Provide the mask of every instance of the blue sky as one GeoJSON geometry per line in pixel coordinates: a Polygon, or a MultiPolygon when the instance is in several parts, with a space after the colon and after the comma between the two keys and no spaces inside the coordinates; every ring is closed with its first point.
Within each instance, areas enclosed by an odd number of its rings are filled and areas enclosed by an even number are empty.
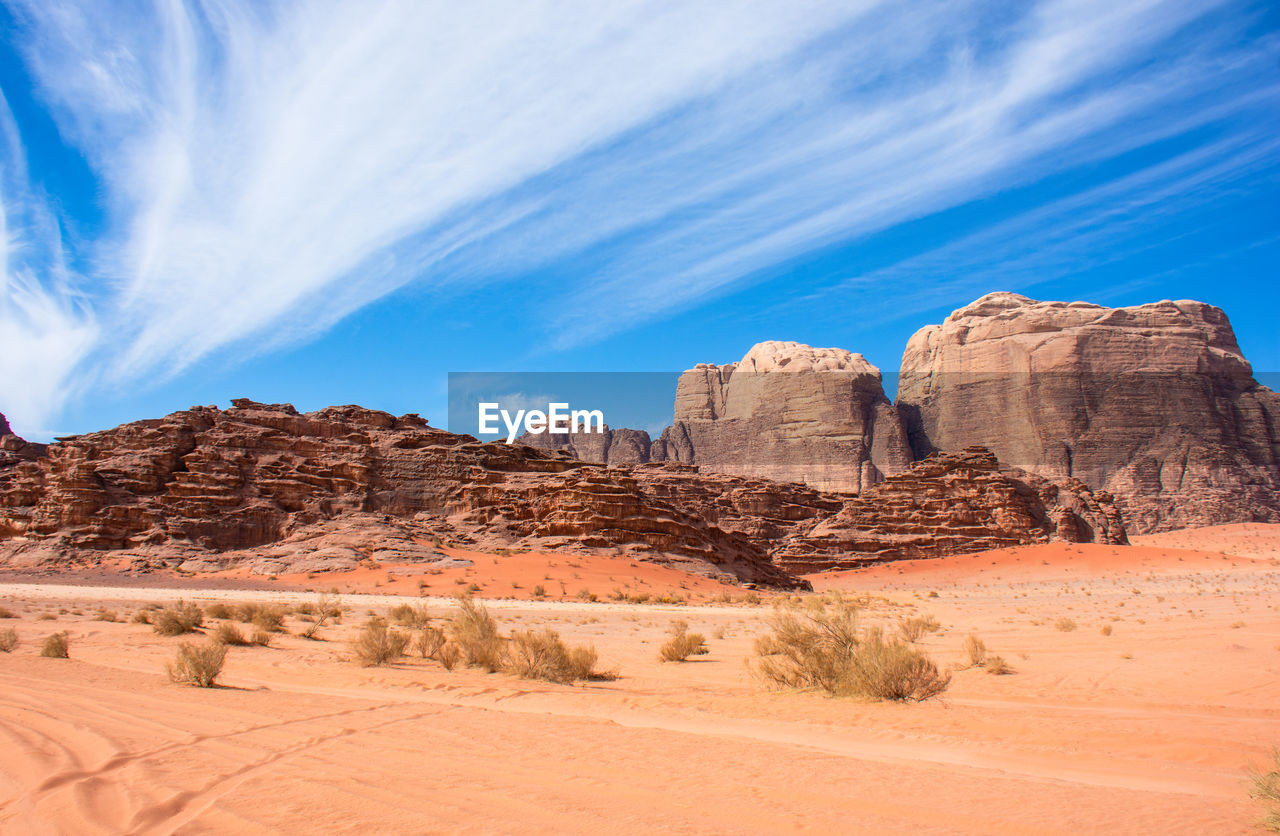
{"type": "Polygon", "coordinates": [[[448,371],[667,371],[737,359],[757,340],[782,339],[850,348],[891,373],[911,332],[992,289],[1115,305],[1191,297],[1224,307],[1255,370],[1280,371],[1280,13],[1268,2],[1117,0],[1030,2],[475,2],[131,2],[20,0],[3,6],[0,54],[0,407],[20,434],[42,439],[244,396],[311,409],[348,402],[445,421],[448,371]]]}

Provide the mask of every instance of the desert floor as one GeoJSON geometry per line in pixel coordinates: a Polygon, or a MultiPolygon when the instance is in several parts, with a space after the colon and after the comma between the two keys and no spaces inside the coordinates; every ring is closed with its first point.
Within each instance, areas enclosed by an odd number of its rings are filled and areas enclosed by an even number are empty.
{"type": "Polygon", "coordinates": [[[839,588],[863,599],[867,624],[931,613],[944,628],[919,642],[941,666],[962,666],[964,638],[974,632],[1015,669],[1009,676],[959,668],[945,696],[922,704],[867,703],[765,688],[747,669],[755,637],[767,631],[773,596],[745,592],[624,558],[473,554],[473,568],[421,578],[398,566],[253,584],[159,575],[109,586],[104,576],[63,578],[60,584],[0,581],[0,598],[22,643],[0,661],[0,829],[7,833],[490,832],[1193,833],[1251,833],[1261,810],[1247,796],[1246,773],[1280,743],[1280,527],[1249,524],[1139,538],[1134,546],[1039,546],[812,577],[819,595],[839,588]],[[369,615],[414,597],[443,619],[454,606],[445,595],[475,582],[493,611],[505,629],[550,625],[571,642],[592,642],[618,680],[563,686],[462,669],[451,672],[414,657],[390,667],[360,668],[347,643],[369,615]],[[128,616],[145,603],[269,600],[295,604],[316,599],[304,587],[341,589],[348,614],[314,641],[295,635],[306,623],[293,615],[269,647],[231,648],[220,688],[200,689],[170,683],[164,669],[183,637],[163,638],[128,616]],[[687,663],[659,663],[655,654],[672,619],[684,619],[707,636],[711,654],[687,663]],[[730,597],[732,602],[664,605],[609,602],[613,589],[701,601],[730,597]],[[69,661],[37,656],[43,637],[65,629],[71,638],[69,661]],[[539,585],[551,600],[525,601],[539,585]],[[121,620],[95,620],[103,607],[121,620]]]}

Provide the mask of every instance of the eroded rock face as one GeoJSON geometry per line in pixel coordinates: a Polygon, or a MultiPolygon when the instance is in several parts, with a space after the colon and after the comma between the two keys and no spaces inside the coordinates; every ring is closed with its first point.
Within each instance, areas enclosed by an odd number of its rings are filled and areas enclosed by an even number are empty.
{"type": "Polygon", "coordinates": [[[47,445],[29,442],[14,434],[5,416],[0,412],[0,471],[27,461],[33,461],[44,455],[47,449],[47,445]]]}
{"type": "Polygon", "coordinates": [[[474,439],[434,429],[416,415],[395,416],[354,406],[334,407],[302,415],[291,407],[236,400],[230,410],[201,407],[60,441],[40,461],[25,461],[0,472],[0,553],[17,562],[99,559],[105,551],[161,562],[225,563],[229,555],[287,565],[292,557],[313,563],[327,555],[339,564],[390,549],[406,557],[430,555],[433,535],[478,547],[517,546],[562,550],[591,548],[628,549],[639,559],[652,559],[714,576],[791,587],[804,585],[774,567],[761,549],[744,536],[721,529],[657,496],[625,472],[593,467],[566,456],[474,439]]]}
{"type": "Polygon", "coordinates": [[[801,482],[823,490],[858,492],[908,467],[913,458],[905,431],[896,410],[883,394],[880,371],[859,355],[841,349],[812,347],[798,343],[773,341],[755,345],[740,362],[722,366],[700,365],[682,374],[677,387],[674,422],[660,437],[661,451],[667,460],[696,464],[704,471],[761,477],[778,481],[801,482]]]}
{"type": "Polygon", "coordinates": [[[935,557],[1049,541],[1127,543],[1120,516],[1108,494],[1094,493],[1076,480],[1050,480],[1030,475],[1021,479],[1000,471],[996,456],[976,446],[955,454],[937,454],[845,501],[838,513],[803,525],[776,544],[771,553],[776,564],[790,572],[799,573],[851,568],[890,560],[935,557]]]}
{"type": "Polygon", "coordinates": [[[948,554],[1000,544],[1057,539],[1114,542],[1119,524],[1107,497],[1073,485],[1026,486],[998,473],[991,455],[971,450],[963,468],[923,464],[869,491],[866,501],[793,483],[714,473],[676,462],[603,467],[524,446],[488,443],[432,428],[417,415],[395,416],[350,405],[301,414],[290,406],[237,400],[231,409],[196,408],[60,441],[42,458],[0,470],[0,562],[21,566],[95,564],[110,555],[142,568],[162,566],[210,571],[244,563],[263,574],[349,568],[365,560],[395,563],[435,562],[443,558],[432,543],[445,540],[481,549],[519,547],[561,551],[602,549],[722,578],[787,587],[806,586],[792,571],[848,565],[843,551],[853,551],[859,561],[948,554]]]}
{"type": "Polygon", "coordinates": [[[1114,309],[1085,303],[1040,302],[1010,293],[994,293],[952,313],[943,324],[924,327],[911,338],[904,353],[898,399],[917,456],[979,444],[993,451],[1003,465],[1050,477],[1071,477],[1115,495],[1130,532],[1147,532],[1236,521],[1280,521],[1280,396],[1256,383],[1223,311],[1201,302],[1177,301],[1114,309]]]}

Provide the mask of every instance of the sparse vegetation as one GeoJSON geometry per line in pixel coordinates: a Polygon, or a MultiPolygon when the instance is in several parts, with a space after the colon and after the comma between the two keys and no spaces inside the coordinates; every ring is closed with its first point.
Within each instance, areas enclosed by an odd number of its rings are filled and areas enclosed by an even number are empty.
{"type": "Polygon", "coordinates": [[[213,687],[223,668],[227,651],[227,645],[220,641],[212,640],[202,644],[184,642],[180,644],[174,661],[167,666],[169,678],[174,682],[206,688],[213,687]]]}
{"type": "Polygon", "coordinates": [[[18,645],[20,640],[16,630],[11,627],[0,629],[0,652],[9,653],[13,651],[18,645]]]}
{"type": "Polygon", "coordinates": [[[133,613],[130,619],[130,623],[135,624],[150,624],[151,622],[150,613],[145,609],[139,609],[133,613]]]}
{"type": "Polygon", "coordinates": [[[206,616],[210,618],[226,620],[234,618],[234,610],[228,604],[222,603],[214,603],[206,606],[205,611],[206,616]]]}
{"type": "Polygon", "coordinates": [[[262,647],[268,647],[272,639],[272,634],[265,630],[259,629],[255,629],[249,639],[250,644],[262,647]]]}
{"type": "Polygon", "coordinates": [[[1102,627],[1100,631],[1102,636],[1110,636],[1113,632],[1113,628],[1111,624],[1107,624],[1102,627]]]}
{"type": "Polygon", "coordinates": [[[363,667],[380,666],[396,660],[403,656],[410,639],[408,634],[390,628],[385,619],[375,616],[367,622],[353,645],[357,660],[363,667]]]}
{"type": "Polygon", "coordinates": [[[436,659],[447,640],[443,631],[438,628],[430,626],[423,626],[419,632],[415,642],[415,647],[422,659],[436,659]]]}
{"type": "Polygon", "coordinates": [[[963,651],[969,667],[981,666],[985,663],[988,651],[984,642],[975,634],[970,634],[965,640],[963,647],[963,651]]]}
{"type": "Polygon", "coordinates": [[[1252,770],[1250,777],[1250,797],[1265,803],[1265,813],[1259,821],[1260,826],[1272,832],[1280,833],[1280,749],[1272,750],[1270,766],[1252,770]]]}
{"type": "Polygon", "coordinates": [[[458,610],[448,625],[447,632],[459,649],[466,664],[492,672],[502,669],[504,653],[504,640],[499,633],[496,622],[484,606],[467,597],[459,597],[458,610]]]}
{"type": "Polygon", "coordinates": [[[989,656],[984,663],[984,667],[988,673],[996,675],[1007,675],[1013,673],[1013,669],[1008,664],[1001,656],[989,656]]]}
{"type": "Polygon", "coordinates": [[[938,631],[941,627],[940,623],[931,615],[908,618],[900,622],[898,627],[899,637],[904,641],[914,643],[926,634],[938,631]]]}
{"type": "Polygon", "coordinates": [[[705,638],[701,633],[690,633],[688,623],[682,620],[677,620],[672,622],[668,629],[671,638],[662,645],[659,651],[659,659],[664,662],[686,662],[690,656],[705,655],[709,653],[705,638]]]}
{"type": "Polygon", "coordinates": [[[40,654],[41,657],[52,658],[60,658],[64,659],[69,658],[69,647],[70,641],[67,632],[58,632],[50,635],[44,641],[40,654]]]}
{"type": "Polygon", "coordinates": [[[199,607],[192,603],[180,601],[175,605],[158,611],[152,616],[150,621],[156,633],[163,636],[175,636],[193,632],[203,624],[203,612],[199,607]]]}
{"type": "Polygon", "coordinates": [[[834,696],[852,696],[866,699],[922,701],[941,694],[950,684],[950,675],[942,674],[927,656],[900,638],[886,638],[881,628],[858,629],[856,607],[849,603],[838,603],[831,606],[818,602],[802,613],[793,608],[780,609],[771,619],[772,633],[756,640],[757,674],[776,686],[822,690],[834,696]]]}
{"type": "Polygon", "coordinates": [[[115,622],[119,620],[117,611],[102,608],[97,611],[94,617],[94,621],[107,622],[115,622]]]}
{"type": "Polygon", "coordinates": [[[1076,630],[1078,625],[1070,617],[1060,617],[1054,622],[1054,626],[1058,631],[1069,632],[1076,630]]]}
{"type": "Polygon", "coordinates": [[[214,640],[223,644],[237,646],[243,646],[249,644],[249,642],[237,626],[231,623],[222,623],[216,629],[213,636],[214,640]]]}
{"type": "Polygon", "coordinates": [[[18,617],[13,611],[6,607],[0,605],[0,619],[13,619],[18,617]]]}
{"type": "Polygon", "coordinates": [[[409,604],[401,604],[390,609],[388,614],[392,622],[402,627],[413,629],[420,629],[430,623],[430,615],[425,605],[416,607],[409,604]]]}
{"type": "Polygon", "coordinates": [[[594,670],[599,657],[592,646],[568,646],[560,638],[558,633],[547,628],[536,630],[514,632],[508,644],[507,670],[519,677],[526,679],[538,679],[563,684],[607,676],[594,670]]]}
{"type": "Polygon", "coordinates": [[[342,610],[340,601],[337,597],[322,592],[313,608],[308,605],[314,619],[300,634],[303,638],[314,639],[318,630],[330,622],[341,618],[342,610]]]}

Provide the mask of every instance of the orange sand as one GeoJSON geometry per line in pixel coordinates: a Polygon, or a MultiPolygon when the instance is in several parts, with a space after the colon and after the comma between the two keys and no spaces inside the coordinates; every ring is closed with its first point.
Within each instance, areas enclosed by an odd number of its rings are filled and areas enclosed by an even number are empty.
{"type": "MultiPolygon", "coordinates": [[[[1042,546],[814,577],[815,586],[871,594],[864,619],[889,624],[903,615],[932,613],[944,627],[920,643],[942,666],[959,665],[964,637],[975,631],[1017,671],[1009,677],[959,669],[945,698],[921,705],[872,704],[764,690],[743,667],[771,612],[770,607],[589,604],[574,598],[578,582],[607,592],[631,566],[625,558],[479,557],[473,574],[486,593],[535,583],[566,592],[566,601],[492,603],[504,628],[551,625],[571,641],[593,642],[620,680],[563,687],[464,670],[449,673],[415,658],[389,668],[362,669],[349,661],[346,642],[370,609],[383,610],[396,599],[348,594],[345,624],[321,630],[321,643],[286,635],[271,648],[232,648],[221,688],[207,691],[170,684],[162,669],[181,639],[156,637],[147,626],[91,620],[99,600],[125,614],[123,599],[168,601],[173,591],[0,585],[0,602],[21,616],[0,625],[16,627],[24,643],[0,660],[0,831],[25,833],[314,832],[687,832],[1044,833],[1249,833],[1259,810],[1245,795],[1244,773],[1280,739],[1280,569],[1264,554],[1245,559],[1219,554],[1240,538],[1199,530],[1196,550],[1149,543],[1132,547],[1042,546]],[[654,654],[675,616],[707,634],[712,653],[695,663],[660,665],[654,654]],[[71,661],[37,658],[39,640],[57,628],[72,635],[71,661]],[[1075,621],[1073,632],[1054,629],[1060,617],[1075,621]]],[[[311,598],[304,593],[187,590],[188,598],[311,598]]],[[[720,591],[701,578],[660,576],[676,590],[720,591]]],[[[411,586],[370,573],[379,594],[411,586]]],[[[444,596],[457,586],[442,574],[426,590],[444,596]]],[[[299,581],[326,590],[333,576],[299,581]]],[[[433,613],[448,613],[446,600],[430,598],[433,613]]],[[[652,587],[659,567],[639,566],[652,587]]]]}

